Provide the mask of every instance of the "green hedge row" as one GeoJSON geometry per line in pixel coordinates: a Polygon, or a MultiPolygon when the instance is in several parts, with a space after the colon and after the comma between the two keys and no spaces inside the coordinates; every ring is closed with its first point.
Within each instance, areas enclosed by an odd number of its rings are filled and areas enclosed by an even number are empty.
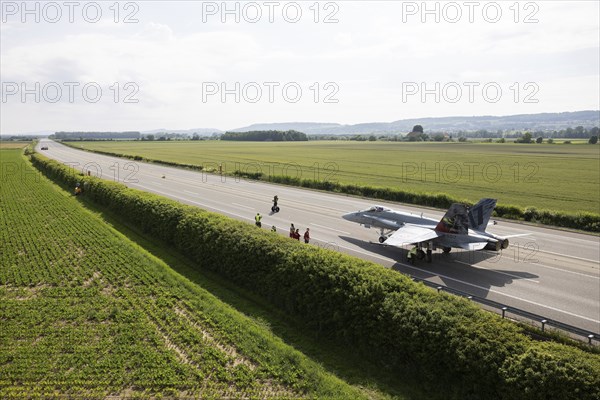
{"type": "MultiPolygon", "coordinates": [[[[267,176],[259,172],[255,173],[244,172],[236,170],[232,175],[249,179],[270,181],[270,182],[335,192],[372,198],[384,200],[446,209],[454,202],[468,203],[461,199],[455,198],[443,193],[419,193],[395,189],[348,184],[342,184],[335,182],[311,180],[279,175],[267,176]]],[[[569,228],[592,232],[600,232],[600,214],[581,212],[574,214],[548,210],[538,210],[533,207],[524,209],[514,206],[501,204],[496,206],[494,213],[495,217],[533,222],[559,227],[569,228]]],[[[145,158],[138,156],[95,150],[86,150],[101,154],[191,169],[202,170],[202,166],[145,158]]],[[[70,146],[80,150],[81,148],[70,146]]]]}
{"type": "Polygon", "coordinates": [[[411,376],[421,380],[424,385],[447,398],[464,399],[600,399],[600,356],[564,345],[535,342],[523,334],[518,326],[480,309],[464,299],[431,290],[396,272],[372,263],[334,252],[302,244],[242,222],[150,194],[127,188],[120,184],[80,175],[57,162],[36,154],[32,156],[33,164],[50,177],[74,186],[76,182],[84,182],[85,195],[116,211],[129,221],[174,247],[197,263],[200,267],[212,270],[241,286],[265,298],[285,312],[297,318],[320,334],[344,344],[350,351],[358,353],[399,376],[411,376]]]}

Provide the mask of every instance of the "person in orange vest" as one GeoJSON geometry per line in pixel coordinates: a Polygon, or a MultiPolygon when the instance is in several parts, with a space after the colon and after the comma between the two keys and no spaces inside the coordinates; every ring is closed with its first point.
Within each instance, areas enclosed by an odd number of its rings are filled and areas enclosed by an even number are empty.
{"type": "Polygon", "coordinates": [[[310,239],[309,228],[307,228],[305,232],[303,238],[304,236],[304,242],[308,244],[310,239]]]}

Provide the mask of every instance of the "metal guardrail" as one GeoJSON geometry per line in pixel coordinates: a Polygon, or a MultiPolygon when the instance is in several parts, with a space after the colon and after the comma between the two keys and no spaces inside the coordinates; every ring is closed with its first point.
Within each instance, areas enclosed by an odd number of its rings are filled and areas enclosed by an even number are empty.
{"type": "Polygon", "coordinates": [[[441,285],[419,278],[409,275],[413,281],[420,282],[429,287],[436,289],[438,292],[443,291],[472,300],[476,302],[498,310],[504,319],[507,312],[535,321],[541,324],[541,331],[545,331],[546,326],[551,326],[565,332],[575,335],[579,338],[585,338],[591,346],[593,344],[600,345],[600,333],[596,333],[589,331],[551,319],[523,310],[516,308],[507,306],[504,304],[480,297],[469,294],[460,290],[441,285]]]}

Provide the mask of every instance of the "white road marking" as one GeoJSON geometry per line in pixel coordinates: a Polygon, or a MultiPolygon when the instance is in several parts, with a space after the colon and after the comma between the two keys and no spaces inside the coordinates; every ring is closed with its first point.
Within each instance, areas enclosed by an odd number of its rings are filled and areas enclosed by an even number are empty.
{"type": "Polygon", "coordinates": [[[572,274],[595,279],[600,279],[600,276],[596,275],[589,275],[584,273],[576,272],[568,270],[550,266],[544,264],[538,263],[533,263],[533,265],[555,270],[557,271],[564,272],[572,274]]]}
{"type": "Polygon", "coordinates": [[[540,250],[538,249],[537,251],[544,253],[571,258],[577,259],[579,260],[586,261],[594,263],[598,263],[598,261],[580,257],[575,256],[571,255],[567,255],[559,253],[547,251],[545,250],[540,250]]]}
{"type": "Polygon", "coordinates": [[[244,205],[236,203],[231,203],[231,204],[241,207],[252,210],[256,210],[255,209],[254,207],[251,207],[244,205]]]}
{"type": "MultiPolygon", "coordinates": [[[[251,218],[237,214],[227,211],[195,201],[177,196],[171,193],[168,193],[153,189],[157,193],[159,193],[167,197],[178,199],[183,201],[187,203],[192,203],[203,207],[209,209],[217,211],[221,213],[235,216],[243,220],[248,220],[253,221],[253,218],[251,218]]],[[[149,190],[151,189],[142,185],[136,185],[145,189],[149,190]]]]}
{"type": "Polygon", "coordinates": [[[332,228],[331,228],[317,224],[313,223],[310,223],[310,225],[329,230],[341,233],[346,235],[350,235],[350,233],[348,232],[343,231],[332,228]]]}
{"type": "Polygon", "coordinates": [[[185,190],[182,191],[184,192],[192,195],[199,196],[199,194],[198,193],[185,190]]]}

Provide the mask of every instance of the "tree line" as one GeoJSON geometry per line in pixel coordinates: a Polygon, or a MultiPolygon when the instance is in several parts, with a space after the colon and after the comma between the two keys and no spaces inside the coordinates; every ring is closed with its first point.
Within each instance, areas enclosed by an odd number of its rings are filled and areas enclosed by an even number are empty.
{"type": "Polygon", "coordinates": [[[502,130],[490,131],[483,129],[472,131],[467,131],[463,130],[450,132],[440,131],[433,131],[426,133],[421,125],[415,125],[410,133],[391,133],[387,132],[376,134],[352,134],[330,135],[313,135],[309,136],[309,140],[335,140],[358,141],[433,141],[442,142],[458,140],[460,142],[464,142],[471,138],[478,139],[488,139],[489,142],[493,139],[499,139],[498,142],[503,143],[507,139],[514,139],[518,143],[541,143],[544,139],[548,139],[548,143],[552,143],[552,138],[583,139],[589,139],[590,144],[596,144],[600,135],[600,127],[585,128],[582,126],[557,130],[515,131],[512,130],[508,131],[502,130]]]}
{"type": "Polygon", "coordinates": [[[221,136],[221,140],[240,141],[308,141],[308,136],[304,133],[292,130],[284,131],[268,130],[270,131],[260,131],[238,132],[227,132],[221,136]]]}
{"type": "Polygon", "coordinates": [[[141,135],[139,131],[115,132],[67,132],[61,131],[49,136],[51,138],[65,140],[96,140],[121,139],[139,139],[141,135]]]}

